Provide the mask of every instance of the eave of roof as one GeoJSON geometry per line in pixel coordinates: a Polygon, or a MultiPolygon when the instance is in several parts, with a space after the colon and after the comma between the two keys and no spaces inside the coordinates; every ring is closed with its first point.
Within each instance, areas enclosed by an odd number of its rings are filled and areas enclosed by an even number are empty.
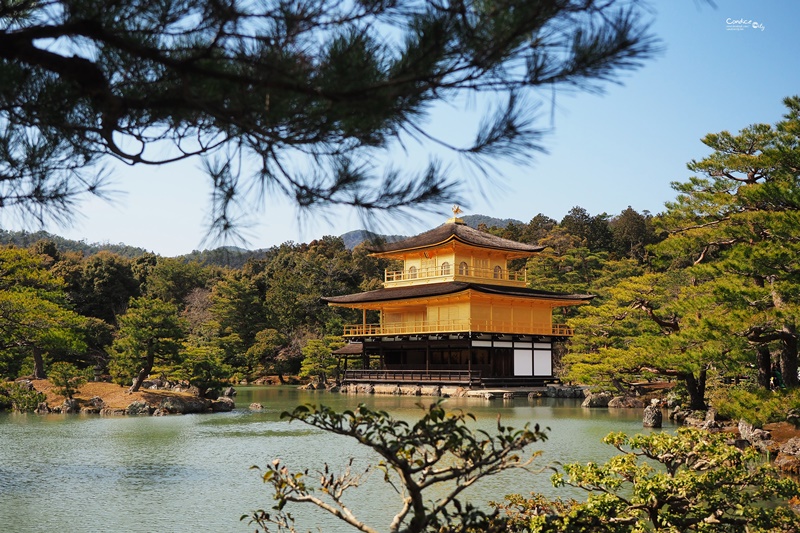
{"type": "Polygon", "coordinates": [[[473,290],[481,293],[508,296],[551,300],[590,301],[595,295],[558,293],[527,288],[501,286],[477,283],[455,282],[444,282],[382,289],[340,296],[321,298],[331,304],[340,305],[374,303],[449,295],[469,290],[473,290]]]}
{"type": "Polygon", "coordinates": [[[332,354],[341,355],[361,355],[363,352],[363,343],[359,342],[354,343],[349,343],[342,347],[332,352],[332,354]]]}
{"type": "Polygon", "coordinates": [[[543,246],[526,244],[499,237],[470,227],[461,223],[448,223],[413,237],[368,248],[373,255],[389,255],[396,252],[428,248],[442,245],[452,240],[456,240],[468,245],[511,252],[524,255],[531,255],[544,249],[543,246]]]}

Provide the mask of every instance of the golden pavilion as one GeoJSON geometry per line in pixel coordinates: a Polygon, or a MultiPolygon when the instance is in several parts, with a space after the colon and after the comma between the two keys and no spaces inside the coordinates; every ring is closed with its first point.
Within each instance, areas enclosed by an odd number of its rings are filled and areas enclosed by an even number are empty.
{"type": "Polygon", "coordinates": [[[553,323],[553,308],[589,303],[593,295],[555,293],[527,287],[526,272],[508,270],[509,261],[532,256],[544,248],[508,240],[469,227],[458,216],[457,206],[452,217],[443,225],[414,237],[369,248],[372,255],[402,261],[402,270],[385,271],[384,288],[361,293],[324,298],[329,304],[362,310],[363,322],[344,326],[344,336],[354,343],[346,350],[352,355],[360,342],[361,369],[345,371],[345,383],[374,382],[461,384],[471,386],[534,386],[556,381],[553,371],[553,344],[572,335],[572,329],[566,325],[553,323]],[[367,323],[367,311],[377,311],[378,323],[367,323]]]}

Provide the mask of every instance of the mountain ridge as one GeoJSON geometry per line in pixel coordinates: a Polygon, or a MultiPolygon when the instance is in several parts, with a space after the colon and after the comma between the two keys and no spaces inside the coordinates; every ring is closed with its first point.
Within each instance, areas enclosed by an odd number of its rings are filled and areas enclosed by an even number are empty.
{"type": "MultiPolygon", "coordinates": [[[[144,248],[127,245],[123,243],[88,243],[84,240],[68,239],[46,231],[12,231],[0,229],[0,245],[11,245],[27,248],[42,240],[52,240],[60,252],[79,252],[85,255],[94,255],[103,251],[108,251],[129,259],[134,259],[153,252],[144,248]]],[[[214,249],[197,250],[176,256],[164,256],[189,262],[196,261],[202,264],[240,268],[247,260],[263,258],[269,248],[252,250],[233,246],[222,246],[214,249]]],[[[407,238],[407,235],[387,235],[377,233],[364,229],[350,231],[338,236],[342,239],[346,248],[351,250],[365,241],[382,242],[393,242],[407,238]]],[[[480,214],[461,217],[468,226],[476,228],[480,225],[504,227],[511,223],[524,225],[524,222],[513,219],[503,219],[480,214]]]]}

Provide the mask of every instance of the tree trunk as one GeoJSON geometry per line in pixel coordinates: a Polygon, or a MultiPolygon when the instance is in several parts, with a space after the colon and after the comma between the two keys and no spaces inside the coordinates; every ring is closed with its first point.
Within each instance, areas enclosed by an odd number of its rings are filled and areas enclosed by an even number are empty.
{"type": "Polygon", "coordinates": [[[41,349],[39,347],[33,346],[32,351],[34,362],[34,370],[33,374],[35,379],[46,379],[46,375],[44,367],[44,363],[41,349]]]}
{"type": "Polygon", "coordinates": [[[756,346],[757,354],[757,371],[758,369],[757,382],[759,387],[769,390],[770,388],[771,362],[771,355],[769,347],[764,344],[756,346]]]}
{"type": "Polygon", "coordinates": [[[691,373],[687,373],[682,376],[686,384],[690,397],[690,404],[689,408],[693,410],[704,410],[707,408],[704,397],[705,393],[707,370],[704,369],[700,371],[698,376],[696,377],[691,373]]]}
{"type": "Polygon", "coordinates": [[[782,340],[782,347],[780,355],[780,364],[783,381],[787,388],[798,388],[798,342],[797,335],[793,327],[789,326],[784,326],[783,330],[786,334],[782,340]]]}
{"type": "Polygon", "coordinates": [[[149,375],[152,370],[154,363],[154,355],[149,349],[144,366],[140,370],[138,374],[134,380],[133,385],[130,387],[129,392],[138,392],[140,388],[142,383],[149,375]]]}
{"type": "Polygon", "coordinates": [[[631,393],[631,387],[626,383],[624,383],[617,378],[612,378],[611,381],[614,386],[622,395],[626,395],[631,393]]]}
{"type": "Polygon", "coordinates": [[[279,382],[283,385],[287,384],[286,383],[285,379],[281,371],[275,371],[277,372],[277,376],[279,380],[279,382]]]}

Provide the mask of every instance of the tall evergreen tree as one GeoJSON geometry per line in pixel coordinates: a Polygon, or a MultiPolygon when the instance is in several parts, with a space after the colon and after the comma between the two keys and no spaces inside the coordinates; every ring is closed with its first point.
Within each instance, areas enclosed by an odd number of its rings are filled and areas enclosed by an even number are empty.
{"type": "Polygon", "coordinates": [[[30,357],[33,362],[33,374],[35,378],[45,378],[45,356],[56,351],[69,355],[79,354],[86,350],[85,330],[88,326],[87,321],[70,309],[65,295],[63,282],[44,267],[42,257],[26,250],[11,247],[0,249],[0,373],[16,378],[23,358],[30,357]]]}
{"type": "Polygon", "coordinates": [[[132,300],[126,313],[119,318],[120,328],[112,346],[111,371],[118,382],[126,382],[133,377],[133,383],[129,390],[136,393],[157,362],[175,365],[180,362],[180,356],[185,333],[175,305],[155,299],[140,297],[132,300]]]}
{"type": "Polygon", "coordinates": [[[762,377],[772,361],[779,366],[785,383],[792,388],[798,385],[798,338],[800,281],[800,132],[800,97],[785,98],[788,113],[774,127],[767,124],[754,124],[734,134],[725,131],[707,135],[702,141],[714,151],[708,157],[690,163],[689,168],[701,175],[674,185],[679,192],[678,200],[670,205],[662,224],[671,236],[658,247],[662,256],[671,265],[691,263],[697,271],[707,272],[716,300],[724,305],[729,314],[725,324],[728,333],[745,339],[750,343],[753,362],[759,361],[762,377]]]}
{"type": "Polygon", "coordinates": [[[689,163],[689,168],[703,175],[693,177],[687,182],[674,184],[679,196],[655,222],[668,236],[653,248],[652,271],[606,287],[592,308],[581,310],[582,318],[573,322],[580,329],[596,333],[596,339],[577,337],[573,344],[574,352],[570,357],[573,377],[620,381],[654,374],[675,375],[686,383],[693,408],[703,408],[709,370],[738,375],[754,364],[759,366],[758,383],[767,387],[772,366],[779,366],[786,386],[797,387],[797,331],[800,289],[800,181],[800,97],[785,99],[789,113],[773,127],[765,124],[752,125],[735,135],[725,132],[707,135],[702,141],[714,151],[707,158],[689,163]],[[610,332],[607,342],[599,342],[601,331],[610,332]]]}

